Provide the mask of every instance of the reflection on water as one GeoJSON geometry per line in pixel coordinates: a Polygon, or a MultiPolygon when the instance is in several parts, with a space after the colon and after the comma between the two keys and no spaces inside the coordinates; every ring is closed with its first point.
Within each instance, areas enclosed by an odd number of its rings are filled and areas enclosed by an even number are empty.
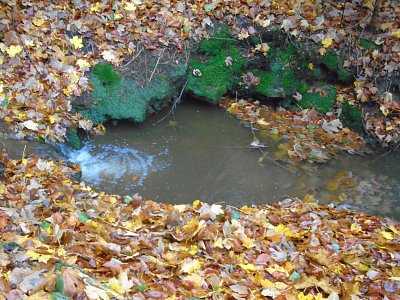
{"type": "MultiPolygon", "coordinates": [[[[400,154],[385,155],[377,154],[364,157],[344,155],[325,164],[309,164],[293,165],[287,159],[287,146],[284,139],[268,131],[259,131],[255,133],[260,142],[268,145],[268,148],[256,149],[250,147],[253,137],[251,130],[241,124],[222,110],[206,104],[187,101],[179,105],[175,113],[175,122],[171,118],[152,126],[168,112],[162,112],[142,124],[122,123],[115,126],[109,124],[107,134],[102,136],[96,136],[85,142],[83,149],[76,151],[63,149],[64,155],[70,160],[81,165],[84,180],[96,188],[110,193],[129,194],[139,193],[146,198],[165,202],[180,203],[190,203],[197,198],[210,203],[220,202],[235,206],[272,203],[289,196],[298,196],[305,201],[318,201],[322,203],[337,202],[343,207],[350,206],[357,210],[396,218],[400,220],[400,154]]],[[[26,153],[36,152],[38,144],[27,144],[26,153]]],[[[38,147],[39,154],[45,152],[46,145],[38,147]]],[[[8,148],[16,149],[15,145],[7,145],[8,148]]],[[[17,157],[21,157],[21,153],[17,152],[17,157]]]]}

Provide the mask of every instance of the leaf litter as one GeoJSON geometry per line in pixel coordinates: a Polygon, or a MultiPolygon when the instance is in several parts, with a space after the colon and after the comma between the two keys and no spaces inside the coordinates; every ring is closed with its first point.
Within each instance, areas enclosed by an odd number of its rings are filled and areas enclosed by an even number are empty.
{"type": "Polygon", "coordinates": [[[287,199],[272,205],[235,207],[204,203],[198,199],[191,205],[164,204],[142,199],[139,195],[121,196],[96,192],[82,182],[73,181],[72,177],[78,170],[77,166],[31,157],[13,161],[2,153],[1,160],[6,167],[4,180],[0,183],[0,228],[1,232],[0,251],[0,295],[9,299],[69,299],[229,299],[366,299],[397,299],[400,291],[400,223],[387,218],[381,218],[328,206],[302,202],[298,199],[287,199]]]}

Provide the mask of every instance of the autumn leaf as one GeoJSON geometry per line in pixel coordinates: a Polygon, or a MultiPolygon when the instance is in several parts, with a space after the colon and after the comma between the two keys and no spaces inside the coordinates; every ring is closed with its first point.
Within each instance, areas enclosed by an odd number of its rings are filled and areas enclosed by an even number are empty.
{"type": "Polygon", "coordinates": [[[23,48],[19,45],[13,46],[15,45],[11,45],[8,49],[6,49],[7,54],[12,58],[16,56],[17,55],[22,52],[23,48]]]}
{"type": "Polygon", "coordinates": [[[141,1],[135,0],[133,0],[133,1],[125,3],[125,5],[124,9],[130,12],[134,12],[136,10],[137,6],[137,5],[141,4],[141,1]]]}
{"type": "Polygon", "coordinates": [[[333,43],[333,39],[332,38],[327,36],[327,37],[324,38],[321,42],[324,48],[329,48],[332,44],[333,43]]]}
{"type": "Polygon", "coordinates": [[[116,52],[112,50],[106,50],[102,52],[102,55],[104,59],[110,62],[112,62],[116,60],[117,56],[116,52]]]}
{"type": "Polygon", "coordinates": [[[79,49],[83,47],[83,43],[82,38],[81,38],[77,36],[73,36],[73,37],[69,39],[70,43],[74,46],[74,49],[79,49]]]}
{"type": "Polygon", "coordinates": [[[399,29],[391,34],[393,37],[400,39],[400,27],[399,29]]]}

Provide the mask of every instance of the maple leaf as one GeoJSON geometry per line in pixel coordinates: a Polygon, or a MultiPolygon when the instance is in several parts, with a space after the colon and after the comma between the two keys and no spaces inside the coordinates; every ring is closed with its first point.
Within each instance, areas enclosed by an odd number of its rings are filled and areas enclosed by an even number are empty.
{"type": "Polygon", "coordinates": [[[104,50],[102,53],[103,58],[108,61],[111,62],[115,61],[117,57],[117,55],[115,51],[111,50],[104,50]]]}
{"type": "Polygon", "coordinates": [[[321,42],[324,48],[329,48],[332,44],[333,43],[333,39],[332,38],[327,36],[327,37],[324,38],[321,42]]]}
{"type": "Polygon", "coordinates": [[[99,12],[99,11],[101,7],[101,3],[99,2],[94,3],[92,4],[90,9],[92,13],[93,12],[99,12]]]}
{"type": "Polygon", "coordinates": [[[128,276],[126,271],[123,271],[119,273],[118,279],[114,277],[109,280],[109,284],[112,289],[117,292],[121,294],[125,294],[130,291],[133,285],[133,281],[128,279],[128,276]]]}
{"type": "Polygon", "coordinates": [[[249,36],[249,32],[246,30],[242,29],[242,30],[238,35],[239,40],[243,40],[248,38],[249,36]]]}
{"type": "Polygon", "coordinates": [[[132,12],[136,10],[137,6],[137,5],[141,4],[141,1],[135,0],[133,0],[133,1],[125,3],[125,5],[124,9],[130,12],[132,12]]]}
{"type": "Polygon", "coordinates": [[[77,36],[73,36],[73,37],[69,39],[69,41],[74,47],[74,49],[79,49],[83,47],[83,43],[82,38],[81,38],[77,36]]]}
{"type": "Polygon", "coordinates": [[[15,45],[11,45],[8,49],[6,49],[7,54],[12,58],[16,56],[17,55],[22,52],[23,48],[19,45],[13,46],[15,45]]]}

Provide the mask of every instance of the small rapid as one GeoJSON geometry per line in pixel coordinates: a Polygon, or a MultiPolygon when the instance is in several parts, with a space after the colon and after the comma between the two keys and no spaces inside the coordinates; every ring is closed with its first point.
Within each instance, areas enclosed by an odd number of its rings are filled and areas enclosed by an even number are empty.
{"type": "Polygon", "coordinates": [[[113,145],[96,144],[91,141],[85,141],[83,147],[78,150],[71,149],[63,145],[59,145],[62,154],[68,161],[79,165],[82,172],[82,180],[88,182],[93,186],[98,188],[118,182],[123,188],[119,192],[128,193],[138,186],[142,185],[149,174],[160,171],[167,166],[167,163],[162,159],[168,155],[167,149],[157,155],[151,155],[130,147],[113,145]]]}

